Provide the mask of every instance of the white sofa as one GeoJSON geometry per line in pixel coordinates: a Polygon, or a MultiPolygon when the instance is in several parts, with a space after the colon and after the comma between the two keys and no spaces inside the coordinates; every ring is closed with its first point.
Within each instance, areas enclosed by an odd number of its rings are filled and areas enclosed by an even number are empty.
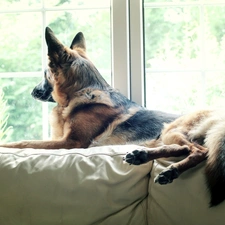
{"type": "Polygon", "coordinates": [[[61,150],[52,150],[14,149],[0,148],[0,225],[148,225],[225,225],[225,202],[215,208],[208,208],[209,197],[204,180],[204,162],[197,168],[191,169],[171,184],[162,186],[153,182],[154,176],[176,159],[159,160],[139,166],[127,165],[122,159],[126,152],[134,150],[138,146],[130,145],[124,146],[108,146],[85,149],[61,150]]]}

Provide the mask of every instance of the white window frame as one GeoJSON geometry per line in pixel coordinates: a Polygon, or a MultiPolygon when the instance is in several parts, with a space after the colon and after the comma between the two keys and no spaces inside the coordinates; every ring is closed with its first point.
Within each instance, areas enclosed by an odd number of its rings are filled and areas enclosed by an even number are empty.
{"type": "Polygon", "coordinates": [[[113,77],[112,85],[116,88],[120,90],[124,95],[141,105],[144,105],[145,101],[144,80],[144,63],[143,40],[143,0],[112,0],[112,65],[113,77]]]}
{"type": "Polygon", "coordinates": [[[111,37],[112,41],[112,86],[116,88],[122,92],[126,96],[130,99],[130,70],[129,63],[130,59],[129,42],[129,1],[127,0],[111,0],[111,17],[112,33],[111,37]]]}

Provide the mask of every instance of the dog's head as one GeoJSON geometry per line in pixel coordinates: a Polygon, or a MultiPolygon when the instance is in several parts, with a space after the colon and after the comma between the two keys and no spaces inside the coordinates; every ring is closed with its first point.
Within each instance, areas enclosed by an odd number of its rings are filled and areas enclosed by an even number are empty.
{"type": "Polygon", "coordinates": [[[82,33],[80,32],[75,36],[72,42],[70,47],[64,46],[55,36],[51,29],[47,27],[45,33],[46,42],[48,47],[49,64],[44,76],[44,80],[33,89],[32,94],[33,97],[42,101],[56,101],[59,105],[66,106],[70,100],[74,95],[74,93],[84,88],[90,87],[94,87],[100,89],[104,89],[109,86],[99,73],[93,64],[88,58],[86,54],[86,46],[85,39],[82,33]]]}

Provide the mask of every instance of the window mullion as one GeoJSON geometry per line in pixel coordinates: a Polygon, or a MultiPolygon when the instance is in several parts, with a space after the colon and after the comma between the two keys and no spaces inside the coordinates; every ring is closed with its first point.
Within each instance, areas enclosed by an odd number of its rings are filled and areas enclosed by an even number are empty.
{"type": "Polygon", "coordinates": [[[141,105],[145,105],[145,100],[144,69],[144,61],[143,42],[144,38],[143,37],[143,1],[141,0],[130,0],[130,61],[131,65],[130,69],[131,75],[131,99],[141,105]]]}
{"type": "Polygon", "coordinates": [[[121,94],[122,93],[130,99],[130,68],[129,64],[130,62],[129,41],[129,4],[128,0],[112,0],[112,9],[111,13],[112,25],[112,86],[120,90],[121,94]]]}
{"type": "MultiPolygon", "coordinates": [[[[41,3],[43,4],[42,17],[42,52],[42,72],[44,76],[44,71],[46,67],[48,62],[47,57],[47,48],[45,40],[45,36],[46,20],[46,10],[44,6],[44,1],[41,3]]],[[[44,139],[48,139],[49,137],[49,125],[48,121],[49,117],[48,104],[45,102],[43,102],[42,105],[42,138],[44,139]]]]}

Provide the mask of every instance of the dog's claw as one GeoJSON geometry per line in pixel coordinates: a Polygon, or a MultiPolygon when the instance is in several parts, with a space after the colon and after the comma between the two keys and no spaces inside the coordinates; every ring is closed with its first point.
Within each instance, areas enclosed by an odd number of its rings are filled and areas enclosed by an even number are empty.
{"type": "Polygon", "coordinates": [[[154,180],[155,183],[158,183],[162,185],[170,183],[172,183],[174,179],[178,178],[179,174],[179,172],[177,168],[176,167],[172,167],[168,169],[165,169],[167,170],[161,172],[154,180]]]}

